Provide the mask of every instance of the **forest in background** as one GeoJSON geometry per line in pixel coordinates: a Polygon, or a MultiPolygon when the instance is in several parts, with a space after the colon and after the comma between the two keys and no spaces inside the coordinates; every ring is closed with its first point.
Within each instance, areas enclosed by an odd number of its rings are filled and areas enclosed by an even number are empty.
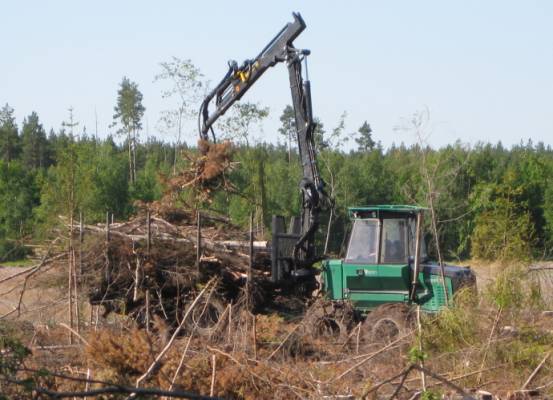
{"type": "MultiPolygon", "coordinates": [[[[459,142],[437,149],[429,146],[429,116],[426,111],[414,114],[402,128],[417,138],[417,144],[408,146],[402,144],[383,149],[367,121],[354,133],[345,130],[346,112],[331,129],[318,120],[316,135],[319,168],[327,185],[326,190],[335,200],[332,221],[329,252],[338,253],[347,230],[347,207],[372,204],[415,204],[435,209],[439,240],[444,258],[451,260],[474,258],[489,260],[504,259],[550,259],[553,242],[553,184],[550,179],[553,168],[553,151],[549,145],[529,141],[509,148],[502,145],[483,142],[471,146],[459,142]]],[[[161,120],[167,131],[176,133],[176,141],[168,142],[153,136],[140,142],[141,120],[145,110],[137,84],[124,77],[118,89],[113,119],[118,135],[103,138],[88,134],[73,118],[73,110],[69,109],[68,120],[57,130],[46,131],[34,111],[19,126],[14,116],[14,110],[7,104],[0,109],[0,262],[20,259],[29,254],[28,245],[46,240],[60,222],[60,216],[78,218],[81,212],[87,224],[105,221],[106,212],[113,213],[116,220],[125,220],[136,210],[136,205],[159,200],[167,189],[166,181],[189,164],[187,154],[197,151],[182,141],[186,121],[194,119],[199,98],[206,87],[201,74],[190,61],[175,58],[161,65],[161,73],[155,78],[166,85],[161,97],[174,101],[161,120]]],[[[270,110],[257,104],[243,102],[236,105],[219,124],[218,131],[233,142],[235,167],[228,178],[234,186],[233,190],[214,193],[212,201],[196,205],[184,189],[179,202],[183,207],[208,209],[228,216],[232,222],[245,227],[254,212],[258,236],[268,236],[272,214],[290,216],[299,214],[299,183],[301,172],[294,140],[293,111],[289,105],[281,112],[278,145],[254,140],[270,110]]],[[[436,247],[431,243],[428,247],[432,253],[436,247]]]]}

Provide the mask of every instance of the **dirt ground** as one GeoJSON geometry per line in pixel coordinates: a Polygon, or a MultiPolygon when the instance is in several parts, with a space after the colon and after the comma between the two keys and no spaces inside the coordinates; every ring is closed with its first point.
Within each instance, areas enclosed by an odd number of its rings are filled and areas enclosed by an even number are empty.
{"type": "MultiPolygon", "coordinates": [[[[287,321],[276,314],[257,316],[237,312],[231,318],[226,309],[224,316],[235,322],[223,326],[221,333],[209,339],[184,335],[178,338],[165,357],[159,371],[148,380],[147,386],[172,388],[171,375],[177,387],[203,394],[213,393],[224,398],[357,398],[403,370],[413,359],[414,337],[402,345],[386,350],[386,343],[369,344],[364,350],[355,347],[355,329],[346,341],[333,339],[315,340],[301,335],[301,321],[287,321]],[[217,375],[213,374],[215,356],[217,375]],[[181,363],[188,350],[187,362],[181,363]]],[[[96,379],[132,384],[145,371],[168,341],[170,330],[160,321],[154,321],[151,332],[147,332],[112,316],[106,320],[94,314],[97,323],[91,325],[91,309],[80,298],[81,334],[90,343],[86,346],[64,348],[68,342],[68,330],[60,324],[68,324],[67,277],[66,264],[62,261],[54,268],[40,271],[25,282],[24,275],[5,280],[25,271],[32,271],[32,267],[0,267],[0,315],[11,313],[8,318],[22,324],[29,332],[20,335],[33,350],[32,364],[84,377],[89,369],[96,379]],[[62,345],[59,350],[45,349],[62,345]]],[[[463,314],[455,310],[427,321],[425,336],[426,367],[471,390],[476,397],[476,390],[490,391],[500,399],[513,399],[514,390],[520,389],[547,352],[553,351],[550,340],[553,335],[553,323],[539,311],[524,312],[521,317],[506,311],[501,315],[501,321],[495,326],[498,310],[490,305],[478,304],[463,314]]],[[[471,265],[477,276],[479,292],[484,293],[489,285],[495,282],[504,265],[467,262],[458,265],[471,265]]],[[[533,382],[533,387],[553,387],[553,360],[546,360],[533,382]]],[[[397,398],[410,399],[421,385],[420,372],[412,371],[397,398]]],[[[454,398],[454,390],[440,385],[438,381],[427,378],[435,395],[454,398]]],[[[372,398],[388,398],[394,393],[394,386],[384,385],[372,398]]],[[[75,389],[58,382],[58,389],[75,389]]]]}
{"type": "MultiPolygon", "coordinates": [[[[10,312],[14,312],[12,316],[24,320],[29,321],[36,325],[56,324],[60,322],[67,322],[66,314],[67,306],[67,297],[65,293],[66,283],[63,271],[57,270],[51,270],[40,274],[38,278],[30,278],[27,282],[23,292],[23,286],[25,282],[25,274],[0,283],[0,315],[4,315],[10,312]],[[19,312],[15,311],[19,303],[21,304],[19,312]]],[[[23,267],[0,267],[0,281],[22,272],[31,270],[33,266],[27,266],[23,267]]]]}

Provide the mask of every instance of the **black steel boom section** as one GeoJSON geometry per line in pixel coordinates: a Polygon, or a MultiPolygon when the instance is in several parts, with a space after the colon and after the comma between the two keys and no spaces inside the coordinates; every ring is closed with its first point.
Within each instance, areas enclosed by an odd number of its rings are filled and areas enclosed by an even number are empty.
{"type": "Polygon", "coordinates": [[[296,54],[297,50],[293,48],[292,43],[305,28],[305,24],[300,15],[295,13],[293,22],[287,24],[253,60],[245,60],[240,67],[235,60],[229,61],[229,70],[221,81],[205,98],[200,107],[201,124],[200,129],[200,136],[207,141],[207,136],[213,125],[235,102],[239,100],[266,70],[279,62],[288,61],[290,57],[296,54]],[[216,109],[210,114],[209,105],[214,100],[216,109]]]}
{"type": "MultiPolygon", "coordinates": [[[[284,279],[287,274],[308,275],[312,265],[317,259],[314,236],[319,224],[319,216],[321,205],[327,203],[327,196],[324,190],[324,183],[320,176],[316,161],[316,154],[313,135],[315,126],[313,118],[309,77],[304,80],[302,73],[302,63],[310,53],[310,50],[296,49],[292,42],[299,36],[306,26],[299,13],[293,13],[294,21],[287,24],[254,59],[244,61],[240,67],[235,61],[229,61],[229,70],[221,81],[205,98],[200,107],[199,120],[199,132],[202,139],[207,140],[210,130],[215,141],[213,125],[235,102],[239,100],[266,70],[281,62],[287,64],[294,112],[298,146],[303,172],[300,188],[302,195],[302,211],[300,229],[287,235],[288,239],[296,234],[292,252],[279,252],[273,248],[273,275],[277,276],[276,280],[284,279]],[[214,102],[214,110],[210,113],[209,108],[214,102]]],[[[273,247],[278,247],[278,240],[273,239],[273,247]]],[[[278,233],[273,228],[273,236],[278,233]]]]}

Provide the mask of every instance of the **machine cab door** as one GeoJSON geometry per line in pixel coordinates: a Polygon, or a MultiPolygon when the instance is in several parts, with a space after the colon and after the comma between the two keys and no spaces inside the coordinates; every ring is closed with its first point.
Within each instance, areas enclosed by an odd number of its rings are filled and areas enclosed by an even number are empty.
{"type": "Polygon", "coordinates": [[[347,251],[343,266],[343,286],[351,293],[358,291],[371,291],[380,289],[380,283],[379,279],[375,279],[378,275],[379,244],[380,226],[380,220],[376,218],[369,218],[365,219],[357,219],[354,221],[347,251]]]}

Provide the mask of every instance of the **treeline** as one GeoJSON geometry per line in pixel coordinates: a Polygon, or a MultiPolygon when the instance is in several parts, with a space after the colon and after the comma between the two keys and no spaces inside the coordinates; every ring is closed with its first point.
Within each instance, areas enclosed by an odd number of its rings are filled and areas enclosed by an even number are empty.
{"type": "MultiPolygon", "coordinates": [[[[553,240],[553,185],[550,178],[553,167],[553,151],[548,145],[528,143],[506,148],[499,144],[480,144],[470,147],[457,143],[437,150],[422,145],[382,147],[373,140],[369,124],[365,124],[353,135],[345,134],[342,123],[328,134],[320,124],[318,131],[319,165],[329,193],[335,198],[336,204],[332,222],[330,251],[338,252],[347,226],[347,206],[393,203],[417,204],[434,207],[443,253],[446,259],[475,257],[487,259],[522,259],[550,257],[553,240]],[[355,140],[356,150],[346,152],[342,149],[347,139],[355,140]]],[[[164,191],[164,180],[186,165],[186,159],[180,156],[185,145],[171,144],[152,138],[141,144],[130,135],[119,145],[111,136],[104,139],[70,132],[75,125],[72,121],[57,132],[46,133],[35,112],[25,118],[19,129],[12,109],[6,104],[0,112],[0,255],[3,261],[20,258],[26,254],[23,244],[47,238],[62,216],[78,216],[82,211],[88,223],[103,221],[106,211],[114,213],[116,220],[125,219],[133,213],[135,201],[149,202],[160,198],[164,191]],[[129,140],[133,141],[130,156],[129,140]]],[[[231,177],[236,193],[217,193],[212,203],[203,206],[225,214],[235,222],[246,226],[250,213],[254,211],[258,228],[269,227],[272,214],[294,215],[299,213],[299,193],[297,189],[301,171],[293,142],[278,145],[259,143],[254,145],[238,144],[234,155],[238,164],[231,177]]],[[[290,139],[285,111],[283,115],[283,138],[290,139]]]]}
{"type": "MultiPolygon", "coordinates": [[[[327,191],[335,200],[335,209],[322,217],[328,226],[321,226],[321,243],[326,242],[325,234],[330,231],[328,251],[339,252],[347,232],[347,206],[381,203],[416,204],[430,208],[432,218],[426,219],[430,251],[436,253],[434,237],[438,236],[444,258],[523,259],[552,257],[553,243],[553,185],[550,178],[553,167],[553,152],[549,145],[528,143],[506,148],[500,144],[480,143],[471,147],[459,142],[440,149],[433,149],[427,145],[429,116],[424,113],[415,114],[403,127],[417,142],[411,146],[399,145],[384,149],[374,137],[368,121],[355,132],[347,132],[345,112],[334,126],[328,130],[318,118],[314,133],[320,171],[327,184],[327,191]]],[[[0,262],[25,256],[27,243],[46,239],[60,222],[60,217],[75,218],[82,212],[87,223],[102,221],[108,211],[117,219],[125,219],[134,212],[136,201],[149,202],[160,199],[164,192],[166,179],[188,165],[182,138],[191,123],[196,123],[198,106],[209,86],[196,66],[190,61],[174,57],[169,61],[160,63],[160,72],[154,79],[161,87],[161,97],[167,108],[161,115],[157,129],[176,138],[171,143],[152,137],[143,142],[139,140],[145,108],[142,103],[143,97],[136,83],[124,76],[117,91],[112,126],[117,137],[100,138],[88,135],[74,118],[72,108],[59,130],[46,132],[36,113],[30,113],[19,128],[14,116],[14,111],[7,103],[0,111],[0,262]]],[[[300,206],[298,186],[301,172],[295,141],[294,112],[290,105],[281,112],[278,133],[281,144],[268,144],[263,142],[262,124],[270,109],[242,101],[233,105],[215,127],[220,139],[230,139],[237,146],[234,158],[238,165],[230,176],[234,188],[233,193],[218,192],[211,203],[200,205],[227,215],[236,223],[246,226],[253,211],[259,235],[267,235],[272,215],[298,215],[300,206]]],[[[188,193],[183,192],[181,201],[194,208],[188,193]]]]}

